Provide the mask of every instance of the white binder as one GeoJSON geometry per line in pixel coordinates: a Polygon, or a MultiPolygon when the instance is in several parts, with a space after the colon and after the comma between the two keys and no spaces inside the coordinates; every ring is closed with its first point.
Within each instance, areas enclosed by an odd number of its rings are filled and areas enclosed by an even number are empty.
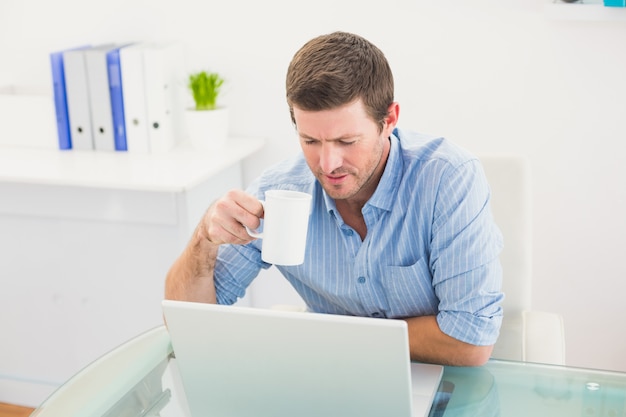
{"type": "Polygon", "coordinates": [[[94,149],[94,145],[92,131],[90,102],[90,95],[85,58],[85,53],[86,49],[64,51],[63,55],[68,112],[73,149],[86,150],[94,149]]]}
{"type": "Polygon", "coordinates": [[[124,94],[124,102],[128,151],[136,153],[159,153],[166,152],[176,145],[185,135],[183,120],[183,97],[186,87],[186,76],[184,72],[184,51],[180,42],[173,41],[169,42],[143,42],[120,49],[120,56],[124,94]]]}
{"type": "Polygon", "coordinates": [[[115,45],[102,45],[89,49],[85,51],[85,62],[87,70],[87,76],[89,87],[89,93],[94,149],[98,150],[113,151],[115,150],[111,101],[108,76],[107,53],[119,47],[115,45]]]}
{"type": "Polygon", "coordinates": [[[120,50],[120,61],[123,90],[123,96],[125,116],[127,151],[134,153],[150,153],[150,145],[147,114],[147,106],[145,84],[145,72],[143,55],[145,47],[149,47],[149,43],[139,43],[125,47],[120,50]]]}
{"type": "Polygon", "coordinates": [[[146,104],[151,153],[162,153],[170,150],[185,136],[182,118],[183,112],[183,95],[186,88],[186,77],[184,71],[184,53],[181,42],[171,42],[152,45],[143,49],[144,63],[145,85],[146,104]]]}

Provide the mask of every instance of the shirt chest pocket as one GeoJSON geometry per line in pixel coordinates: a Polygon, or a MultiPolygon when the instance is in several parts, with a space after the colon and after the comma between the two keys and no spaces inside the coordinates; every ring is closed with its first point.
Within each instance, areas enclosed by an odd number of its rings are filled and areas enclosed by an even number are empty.
{"type": "Polygon", "coordinates": [[[409,266],[386,266],[382,272],[382,281],[384,286],[391,311],[391,317],[409,317],[416,316],[433,315],[437,314],[438,308],[438,301],[432,283],[432,276],[425,259],[423,258],[414,264],[409,266]]]}

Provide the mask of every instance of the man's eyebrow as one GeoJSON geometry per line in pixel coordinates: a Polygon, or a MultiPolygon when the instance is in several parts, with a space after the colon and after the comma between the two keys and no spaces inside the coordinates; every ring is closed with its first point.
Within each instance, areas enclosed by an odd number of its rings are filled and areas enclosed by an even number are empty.
{"type": "MultiPolygon", "coordinates": [[[[324,139],[326,141],[333,141],[352,140],[357,138],[361,135],[355,134],[347,134],[349,135],[344,135],[336,138],[324,139]]],[[[299,136],[303,139],[310,140],[320,141],[322,140],[308,135],[304,133],[299,132],[299,136]]]]}

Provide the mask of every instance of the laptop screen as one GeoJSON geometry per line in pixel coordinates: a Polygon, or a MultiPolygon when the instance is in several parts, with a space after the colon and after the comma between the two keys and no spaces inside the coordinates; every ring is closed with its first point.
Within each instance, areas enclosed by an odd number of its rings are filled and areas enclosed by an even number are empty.
{"type": "MultiPolygon", "coordinates": [[[[164,313],[192,417],[209,416],[248,417],[270,416],[275,417],[340,417],[353,416],[366,417],[427,415],[428,410],[413,410],[411,372],[406,321],[294,312],[165,300],[163,304],[164,313]]],[[[438,367],[430,392],[431,399],[440,380],[442,368],[438,367]]]]}

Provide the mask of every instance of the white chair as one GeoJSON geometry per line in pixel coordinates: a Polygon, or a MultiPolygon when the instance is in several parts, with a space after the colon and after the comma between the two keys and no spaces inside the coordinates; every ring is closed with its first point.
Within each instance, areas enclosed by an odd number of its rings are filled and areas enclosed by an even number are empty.
{"type": "Polygon", "coordinates": [[[491,205],[495,220],[504,236],[504,248],[500,258],[503,270],[503,290],[505,297],[503,304],[504,318],[499,339],[492,354],[492,358],[555,364],[565,364],[565,347],[564,328],[562,316],[554,313],[532,310],[532,255],[531,178],[529,161],[524,157],[513,155],[485,155],[480,157],[492,192],[491,205]]]}

